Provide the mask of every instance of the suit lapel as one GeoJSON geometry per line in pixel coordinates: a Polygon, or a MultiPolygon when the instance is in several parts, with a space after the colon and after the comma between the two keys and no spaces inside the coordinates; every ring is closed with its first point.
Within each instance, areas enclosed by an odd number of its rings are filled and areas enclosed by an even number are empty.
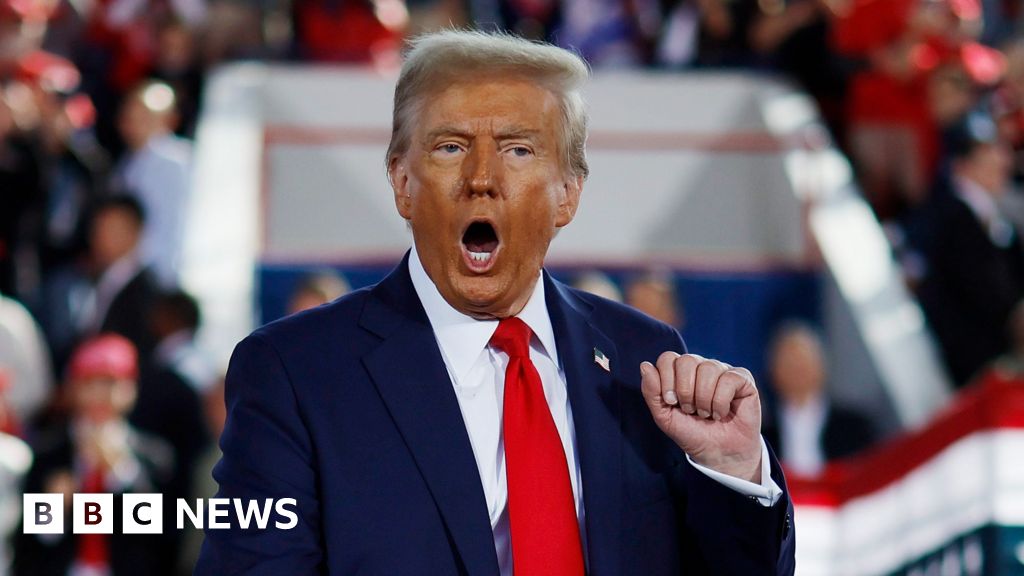
{"type": "Polygon", "coordinates": [[[580,461],[582,489],[586,518],[589,576],[608,576],[622,573],[621,533],[622,519],[622,442],[619,419],[620,403],[618,387],[614,385],[614,374],[618,367],[615,343],[589,323],[591,307],[545,273],[545,293],[562,365],[565,373],[576,436],[576,450],[580,461]],[[610,370],[606,370],[594,360],[598,350],[609,360],[610,370]]]}
{"type": "Polygon", "coordinates": [[[384,339],[379,346],[363,358],[363,362],[405,441],[437,505],[452,541],[468,574],[498,576],[498,566],[487,508],[475,459],[456,396],[429,322],[412,285],[408,272],[408,254],[398,268],[373,289],[360,320],[362,326],[384,339]]]}

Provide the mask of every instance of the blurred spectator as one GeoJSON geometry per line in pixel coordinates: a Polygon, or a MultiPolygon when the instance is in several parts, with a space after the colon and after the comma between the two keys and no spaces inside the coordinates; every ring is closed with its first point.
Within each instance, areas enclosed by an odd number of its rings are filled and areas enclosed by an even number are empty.
{"type": "Polygon", "coordinates": [[[211,361],[194,340],[201,321],[200,310],[198,304],[193,297],[184,291],[175,290],[160,294],[153,303],[150,315],[150,328],[157,344],[154,353],[154,361],[159,367],[168,369],[199,394],[204,394],[216,384],[218,377],[211,361]]]}
{"type": "Polygon", "coordinates": [[[626,303],[640,311],[654,318],[678,329],[682,329],[685,323],[685,316],[679,303],[673,277],[669,271],[654,270],[646,272],[630,281],[625,290],[626,303]]]}
{"type": "Polygon", "coordinates": [[[533,26],[545,20],[545,14],[541,7],[550,6],[551,31],[548,35],[556,44],[578,52],[595,68],[615,68],[638,67],[650,61],[650,44],[660,32],[660,6],[658,0],[635,0],[631,2],[623,2],[619,0],[564,0],[560,2],[513,0],[504,4],[515,9],[519,28],[533,26]]]}
{"type": "Polygon", "coordinates": [[[99,111],[98,135],[102,143],[116,154],[120,152],[121,142],[116,135],[116,113],[123,97],[143,80],[152,68],[158,51],[161,47],[158,42],[157,28],[160,23],[172,19],[180,20],[191,26],[201,26],[206,16],[206,0],[98,0],[90,3],[81,3],[78,8],[84,20],[84,30],[82,41],[77,43],[75,59],[88,81],[84,87],[99,111]]]}
{"type": "Polygon", "coordinates": [[[622,292],[616,284],[605,274],[596,270],[581,274],[572,285],[576,288],[616,302],[623,302],[623,297],[622,292]]]}
{"type": "Polygon", "coordinates": [[[147,323],[149,309],[158,289],[151,271],[141,261],[138,253],[140,238],[145,225],[145,215],[139,201],[127,196],[113,196],[102,199],[91,211],[88,227],[89,252],[84,260],[51,272],[43,285],[42,295],[33,310],[42,327],[58,370],[64,366],[71,350],[82,337],[102,332],[114,332],[129,338],[146,357],[153,348],[154,342],[147,323]]]}
{"type": "Polygon", "coordinates": [[[751,48],[761,59],[792,78],[817,101],[825,120],[834,133],[843,135],[841,104],[846,91],[851,65],[832,50],[830,45],[831,23],[835,16],[831,0],[762,0],[750,26],[749,39],[751,48]]]}
{"type": "Polygon", "coordinates": [[[203,80],[202,70],[199,65],[195,34],[192,29],[179,19],[171,18],[162,23],[157,30],[157,44],[158,48],[153,65],[148,75],[152,79],[162,81],[172,88],[176,97],[176,106],[178,117],[175,133],[188,139],[194,136],[199,109],[203,80]]]}
{"type": "Polygon", "coordinates": [[[864,191],[879,217],[884,220],[902,215],[907,206],[919,206],[924,200],[939,162],[939,126],[958,118],[974,103],[974,84],[990,85],[997,81],[1002,71],[999,55],[971,41],[979,29],[981,12],[977,0],[854,0],[849,10],[836,20],[834,42],[840,53],[861,62],[861,69],[853,76],[847,97],[848,147],[864,191]]]}
{"type": "Polygon", "coordinates": [[[787,470],[810,476],[817,475],[828,461],[849,456],[867,447],[875,441],[876,434],[870,422],[861,415],[837,405],[827,397],[828,370],[821,341],[814,329],[803,323],[792,322],[785,324],[777,331],[770,344],[768,361],[771,382],[775,396],[765,420],[763,431],[764,437],[775,450],[787,470]]]}
{"type": "MultiPolygon", "coordinates": [[[[126,416],[135,401],[138,367],[136,351],[129,341],[117,335],[105,334],[86,341],[73,353],[64,387],[70,411],[65,421],[42,433],[34,447],[36,457],[26,482],[25,491],[65,494],[67,511],[73,493],[159,493],[173,462],[169,449],[158,440],[143,435],[127,422],[126,416]]],[[[118,529],[112,534],[72,534],[70,514],[65,514],[64,534],[40,535],[21,534],[17,542],[13,574],[35,576],[76,574],[157,575],[169,573],[156,550],[162,538],[157,535],[123,535],[118,529]]]]}
{"type": "Polygon", "coordinates": [[[661,11],[665,16],[665,23],[659,33],[656,62],[667,67],[689,66],[708,67],[736,67],[753,65],[754,58],[750,43],[750,25],[759,9],[757,0],[662,0],[661,11]]]}
{"type": "Polygon", "coordinates": [[[349,292],[351,288],[347,281],[340,275],[332,271],[325,271],[308,275],[302,278],[293,292],[288,302],[287,313],[292,314],[331,302],[349,292]]]}
{"type": "MultiPolygon", "coordinates": [[[[175,467],[168,480],[165,491],[165,509],[171,509],[177,498],[188,498],[192,493],[192,482],[197,459],[205,452],[210,440],[198,385],[209,387],[215,384],[202,366],[196,367],[202,361],[192,339],[199,322],[198,308],[192,298],[181,292],[161,294],[152,305],[150,323],[157,346],[151,359],[143,362],[139,381],[137,401],[129,417],[130,423],[138,429],[164,441],[173,451],[175,467]]],[[[160,548],[164,566],[174,567],[179,556],[182,537],[169,514],[164,516],[164,536],[160,548]]]]}
{"type": "Polygon", "coordinates": [[[147,354],[153,349],[153,341],[147,321],[156,290],[150,270],[141,260],[139,250],[146,223],[144,209],[130,197],[114,197],[105,201],[97,210],[91,226],[91,260],[96,276],[93,299],[92,314],[85,317],[85,332],[113,332],[126,336],[139,350],[140,354],[147,354]]]}
{"type": "Polygon", "coordinates": [[[152,266],[155,274],[162,284],[168,287],[177,285],[177,276],[184,231],[184,219],[188,204],[191,186],[191,144],[172,133],[177,121],[175,92],[167,85],[160,82],[147,82],[138,87],[125,99],[117,125],[129,151],[116,168],[114,188],[120,192],[136,196],[149,219],[141,243],[140,255],[144,263],[152,266]]]}
{"type": "Polygon", "coordinates": [[[40,158],[42,195],[39,219],[33,238],[39,243],[39,265],[43,274],[82,256],[86,250],[86,211],[105,192],[110,166],[110,158],[91,133],[96,111],[87,95],[77,92],[80,74],[69,61],[51,54],[37,51],[23,60],[21,67],[24,79],[30,80],[39,117],[34,134],[40,158]]]}
{"type": "Polygon", "coordinates": [[[996,199],[1005,194],[1010,182],[1011,158],[1009,147],[999,139],[995,126],[989,118],[980,114],[969,117],[950,137],[952,172],[941,193],[937,193],[927,213],[927,221],[931,231],[925,250],[927,269],[920,291],[921,302],[941,346],[955,382],[962,386],[983,366],[1007,349],[1006,329],[1011,310],[1024,296],[1024,256],[1018,232],[999,210],[996,199]]]}
{"type": "Polygon", "coordinates": [[[10,412],[3,415],[3,425],[0,430],[10,432],[17,428],[17,423],[29,423],[38,410],[48,401],[53,385],[49,351],[41,330],[27,310],[15,300],[0,294],[0,374],[5,382],[1,394],[10,412]]]}
{"type": "Polygon", "coordinates": [[[293,0],[292,4],[296,49],[299,57],[308,60],[326,62],[365,63],[382,62],[397,63],[403,32],[408,24],[408,13],[404,0],[293,0]]]}
{"type": "MultiPolygon", "coordinates": [[[[14,87],[0,84],[0,292],[18,295],[22,293],[20,282],[16,275],[16,262],[24,250],[34,250],[34,246],[24,241],[31,238],[31,230],[25,230],[26,219],[34,208],[38,207],[42,194],[38,159],[31,147],[29,140],[18,131],[16,109],[12,104],[14,87]]],[[[19,86],[23,93],[25,86],[19,86]]]]}

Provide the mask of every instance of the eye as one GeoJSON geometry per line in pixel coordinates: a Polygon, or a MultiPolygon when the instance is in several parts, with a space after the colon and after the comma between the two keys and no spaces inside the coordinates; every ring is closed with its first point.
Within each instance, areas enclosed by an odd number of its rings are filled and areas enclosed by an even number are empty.
{"type": "Polygon", "coordinates": [[[460,152],[462,148],[459,144],[450,142],[439,145],[435,150],[444,154],[456,154],[460,152]]]}
{"type": "Polygon", "coordinates": [[[521,157],[526,157],[532,154],[532,150],[530,148],[523,146],[514,146],[509,149],[514,156],[521,157]]]}

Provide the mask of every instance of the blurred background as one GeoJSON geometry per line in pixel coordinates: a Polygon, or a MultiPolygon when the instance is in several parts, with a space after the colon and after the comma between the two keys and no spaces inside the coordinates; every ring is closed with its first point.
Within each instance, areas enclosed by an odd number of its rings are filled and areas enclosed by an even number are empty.
{"type": "Polygon", "coordinates": [[[577,50],[595,70],[586,94],[593,124],[588,147],[592,172],[578,217],[554,242],[547,265],[556,278],[630,305],[679,328],[692,351],[752,369],[763,391],[766,434],[784,464],[797,508],[798,574],[1024,575],[1024,122],[1024,1],[1006,0],[0,0],[0,531],[0,573],[35,575],[189,574],[202,537],[196,530],[174,530],[174,498],[212,497],[217,438],[224,421],[222,379],[233,345],[255,327],[379,281],[400,259],[412,239],[394,208],[384,169],[393,91],[405,38],[449,26],[507,30],[577,50]],[[46,537],[20,534],[22,492],[162,492],[166,498],[164,536],[46,537]]]}

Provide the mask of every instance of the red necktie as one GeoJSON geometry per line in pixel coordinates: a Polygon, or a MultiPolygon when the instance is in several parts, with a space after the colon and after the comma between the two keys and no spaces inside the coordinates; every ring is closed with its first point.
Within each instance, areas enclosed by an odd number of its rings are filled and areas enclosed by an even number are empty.
{"type": "Polygon", "coordinates": [[[545,397],[540,377],[529,356],[530,328],[518,318],[512,317],[501,320],[489,343],[510,356],[505,376],[503,428],[513,565],[516,576],[583,576],[584,568],[578,523],[565,452],[545,397]]]}

